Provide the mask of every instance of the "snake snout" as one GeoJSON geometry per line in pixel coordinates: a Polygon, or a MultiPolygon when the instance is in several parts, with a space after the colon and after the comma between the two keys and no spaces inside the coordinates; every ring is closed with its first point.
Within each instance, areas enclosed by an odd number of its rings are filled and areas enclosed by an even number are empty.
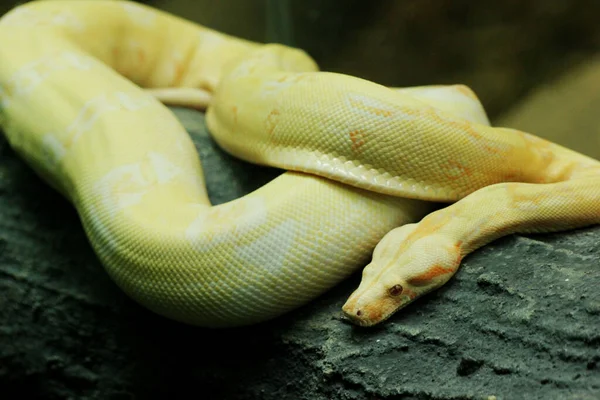
{"type": "Polygon", "coordinates": [[[375,310],[371,307],[367,306],[363,308],[358,308],[351,306],[353,305],[347,306],[348,302],[342,309],[345,318],[351,322],[356,325],[363,326],[371,326],[377,323],[381,317],[380,313],[375,310]]]}
{"type": "Polygon", "coordinates": [[[400,306],[402,302],[401,287],[399,284],[386,288],[382,286],[381,291],[371,287],[364,291],[360,288],[352,294],[342,308],[345,317],[353,323],[360,326],[372,326],[382,322],[391,316],[400,306]]]}

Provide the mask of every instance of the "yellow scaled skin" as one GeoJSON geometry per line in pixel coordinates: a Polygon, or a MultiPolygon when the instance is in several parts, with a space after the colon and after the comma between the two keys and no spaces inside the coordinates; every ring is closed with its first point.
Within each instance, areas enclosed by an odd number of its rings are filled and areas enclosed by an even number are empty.
{"type": "Polygon", "coordinates": [[[11,146],[45,179],[75,205],[91,243],[111,277],[135,300],[162,315],[192,324],[213,327],[244,325],[270,319],[306,303],[364,265],[380,239],[360,286],[344,306],[345,315],[359,325],[372,325],[387,318],[396,310],[447,281],[467,253],[499,236],[518,231],[566,229],[600,222],[600,163],[523,132],[491,127],[474,95],[464,87],[430,87],[394,90],[349,76],[319,72],[313,60],[301,51],[278,45],[261,45],[230,37],[141,5],[124,1],[62,1],[34,2],[18,7],[0,20],[0,119],[11,146]],[[221,147],[244,160],[292,170],[247,196],[212,208],[208,201],[197,154],[183,127],[158,99],[168,103],[207,108],[207,124],[221,147]],[[413,224],[434,208],[425,200],[456,203],[413,224]]]}

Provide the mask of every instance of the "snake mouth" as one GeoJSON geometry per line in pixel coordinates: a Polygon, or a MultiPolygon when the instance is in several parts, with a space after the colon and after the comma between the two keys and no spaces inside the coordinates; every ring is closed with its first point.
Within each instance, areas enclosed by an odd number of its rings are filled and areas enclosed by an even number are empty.
{"type": "Polygon", "coordinates": [[[355,325],[362,327],[369,327],[373,326],[378,322],[371,322],[370,320],[366,320],[360,317],[361,310],[358,310],[358,314],[356,313],[351,313],[343,311],[343,315],[344,319],[355,325]]]}
{"type": "Polygon", "coordinates": [[[352,296],[344,305],[342,309],[344,317],[352,323],[362,327],[370,327],[378,324],[388,319],[398,309],[398,305],[391,299],[382,299],[378,301],[372,301],[367,304],[361,304],[360,299],[353,299],[352,296]]]}

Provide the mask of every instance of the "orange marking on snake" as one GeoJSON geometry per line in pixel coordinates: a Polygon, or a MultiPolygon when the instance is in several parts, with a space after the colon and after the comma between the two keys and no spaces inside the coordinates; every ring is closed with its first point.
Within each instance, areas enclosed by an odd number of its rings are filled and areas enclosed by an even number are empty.
{"type": "Polygon", "coordinates": [[[446,178],[450,180],[455,180],[461,178],[465,176],[469,176],[473,173],[470,169],[463,164],[455,160],[450,160],[447,164],[447,169],[445,173],[446,178]]]}
{"type": "Polygon", "coordinates": [[[467,123],[461,123],[456,122],[454,123],[459,129],[464,130],[464,132],[478,142],[482,149],[490,153],[497,154],[504,152],[500,149],[492,146],[487,143],[484,137],[467,123]]]}
{"type": "Polygon", "coordinates": [[[472,90],[470,90],[467,86],[463,85],[454,85],[455,89],[462,94],[472,99],[477,100],[478,100],[477,97],[472,90]]]}
{"type": "Polygon", "coordinates": [[[308,74],[296,73],[298,74],[290,75],[284,75],[277,79],[276,80],[277,82],[282,83],[286,82],[297,83],[311,76],[308,74]]]}
{"type": "Polygon", "coordinates": [[[394,113],[393,111],[380,108],[368,105],[362,102],[358,101],[354,99],[350,99],[349,101],[352,107],[354,107],[368,112],[377,116],[387,117],[385,118],[391,117],[394,113]]]}
{"type": "Polygon", "coordinates": [[[276,127],[280,115],[280,111],[276,109],[273,109],[269,114],[265,120],[266,130],[269,135],[272,135],[276,127]]]}
{"type": "Polygon", "coordinates": [[[462,240],[458,240],[454,245],[454,249],[455,251],[457,256],[455,262],[455,268],[457,269],[459,267],[463,257],[462,250],[463,241],[462,240]]]}
{"type": "Polygon", "coordinates": [[[361,147],[365,144],[366,137],[364,132],[360,130],[356,130],[349,133],[349,136],[352,143],[352,148],[355,152],[359,152],[361,147]]]}
{"type": "Polygon", "coordinates": [[[511,151],[513,149],[507,146],[500,147],[489,141],[479,132],[477,131],[476,127],[469,122],[465,120],[452,118],[451,116],[447,115],[434,108],[429,109],[425,108],[422,110],[417,110],[414,114],[421,115],[427,115],[443,126],[452,126],[474,139],[481,148],[485,151],[496,155],[501,154],[505,154],[511,151]]]}
{"type": "Polygon", "coordinates": [[[494,147],[493,143],[490,144],[472,125],[467,122],[460,122],[454,121],[449,123],[455,126],[459,129],[463,130],[466,134],[470,136],[477,141],[481,148],[489,153],[496,154],[500,154],[505,153],[508,151],[506,148],[494,147]]]}
{"type": "Polygon", "coordinates": [[[544,139],[519,130],[514,130],[527,144],[534,148],[539,149],[550,149],[550,152],[553,145],[550,141],[544,139]]]}
{"type": "Polygon", "coordinates": [[[374,320],[378,320],[383,317],[382,316],[382,307],[375,303],[374,304],[366,305],[362,310],[358,310],[362,313],[366,313],[369,317],[369,319],[374,320]]]}
{"type": "Polygon", "coordinates": [[[513,149],[508,147],[509,146],[500,147],[489,141],[468,121],[454,118],[433,107],[418,109],[408,107],[403,109],[403,113],[418,118],[425,117],[429,117],[442,126],[451,126],[471,137],[483,151],[496,155],[507,154],[513,149]]]}
{"type": "Polygon", "coordinates": [[[400,249],[408,247],[417,240],[424,237],[432,234],[436,232],[446,225],[450,221],[451,217],[448,213],[444,213],[440,211],[438,214],[431,214],[422,219],[415,230],[411,232],[401,244],[400,249]]]}
{"type": "Polygon", "coordinates": [[[449,268],[443,267],[439,265],[432,265],[428,270],[423,273],[409,279],[409,284],[418,286],[420,285],[427,284],[437,277],[450,273],[453,273],[457,268],[449,268]]]}
{"type": "Polygon", "coordinates": [[[507,171],[503,176],[502,174],[502,181],[506,182],[510,182],[519,180],[520,176],[520,171],[518,170],[507,171]]]}
{"type": "Polygon", "coordinates": [[[412,290],[408,288],[404,288],[403,290],[403,294],[407,296],[412,300],[413,300],[417,297],[418,297],[417,293],[412,290]]]}
{"type": "Polygon", "coordinates": [[[176,63],[174,68],[175,68],[174,84],[180,82],[184,74],[184,68],[182,64],[180,63],[176,63]]]}
{"type": "Polygon", "coordinates": [[[233,123],[236,124],[238,123],[238,108],[237,106],[233,106],[231,107],[233,123]]]}
{"type": "Polygon", "coordinates": [[[144,51],[142,49],[138,49],[137,54],[138,61],[141,65],[142,64],[144,63],[146,59],[146,55],[144,51]]]}
{"type": "Polygon", "coordinates": [[[522,206],[531,205],[539,206],[542,201],[546,201],[549,194],[548,193],[544,194],[536,193],[536,196],[532,196],[529,194],[525,193],[518,187],[514,185],[508,185],[507,189],[507,193],[509,194],[511,201],[513,207],[518,208],[522,206]]]}

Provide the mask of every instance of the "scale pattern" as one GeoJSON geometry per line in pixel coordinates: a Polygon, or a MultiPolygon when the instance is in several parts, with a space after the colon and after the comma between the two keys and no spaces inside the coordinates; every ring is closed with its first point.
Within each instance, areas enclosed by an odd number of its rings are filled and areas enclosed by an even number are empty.
{"type": "Polygon", "coordinates": [[[245,325],[271,319],[310,301],[368,262],[374,248],[373,260],[364,271],[362,284],[343,307],[346,316],[359,325],[377,324],[411,301],[448,281],[465,255],[495,238],[516,231],[567,229],[600,222],[599,162],[517,130],[490,127],[476,96],[464,86],[391,89],[347,75],[319,72],[314,60],[300,50],[278,45],[262,45],[234,38],[133,2],[104,0],[91,1],[53,0],[20,5],[0,19],[0,122],[11,146],[49,183],[75,205],[89,239],[110,276],[132,298],[156,312],[179,321],[209,327],[245,325]],[[159,101],[162,97],[177,104],[208,102],[207,123],[216,141],[227,151],[243,159],[290,170],[258,190],[229,203],[211,207],[207,196],[200,162],[189,137],[174,115],[159,101]],[[436,207],[429,201],[455,203],[420,220],[436,207]]]}

